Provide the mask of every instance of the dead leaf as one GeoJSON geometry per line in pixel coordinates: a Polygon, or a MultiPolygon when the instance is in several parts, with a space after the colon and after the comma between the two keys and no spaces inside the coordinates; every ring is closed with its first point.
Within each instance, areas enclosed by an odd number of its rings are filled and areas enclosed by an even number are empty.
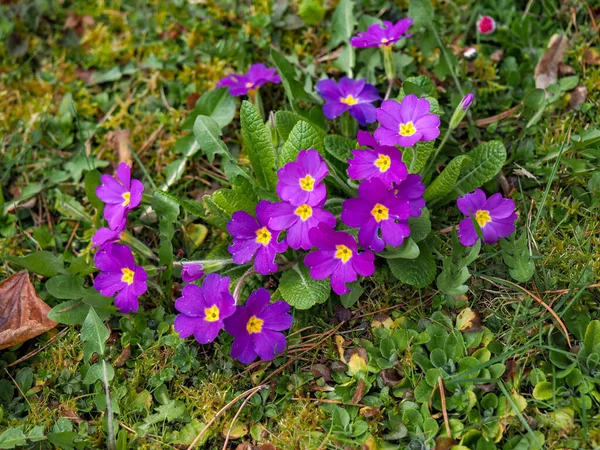
{"type": "Polygon", "coordinates": [[[587,98],[588,90],[585,85],[579,85],[574,89],[570,93],[570,97],[568,107],[569,110],[573,110],[585,102],[587,98]]]}
{"type": "Polygon", "coordinates": [[[312,374],[317,378],[323,378],[325,382],[331,382],[333,381],[330,370],[328,367],[322,364],[314,364],[310,369],[312,374]]]}
{"type": "Polygon", "coordinates": [[[378,416],[380,412],[380,409],[376,407],[371,407],[365,406],[367,407],[363,407],[359,410],[359,414],[364,417],[370,419],[378,416]]]}
{"type": "Polygon", "coordinates": [[[186,110],[190,110],[194,109],[195,106],[197,101],[200,97],[200,94],[196,92],[193,93],[188,95],[186,99],[186,110]]]}
{"type": "Polygon", "coordinates": [[[506,370],[503,376],[504,381],[510,381],[512,377],[516,374],[517,368],[517,361],[513,359],[511,359],[506,361],[505,366],[506,370]]]}
{"type": "Polygon", "coordinates": [[[500,49],[495,51],[490,55],[490,60],[493,62],[497,63],[501,62],[504,58],[504,54],[505,54],[504,50],[500,49]]]}
{"type": "Polygon", "coordinates": [[[402,377],[395,368],[390,369],[385,369],[380,372],[381,377],[382,381],[385,386],[392,387],[398,384],[402,381],[402,377]]]}
{"type": "Polygon", "coordinates": [[[568,38],[565,36],[560,34],[556,34],[551,37],[547,50],[538,63],[535,69],[534,76],[536,88],[544,89],[557,82],[558,70],[560,64],[561,64],[567,49],[568,43],[568,38]]]}
{"type": "Polygon", "coordinates": [[[589,65],[600,65],[600,55],[595,49],[591,48],[590,48],[585,51],[584,58],[584,62],[589,65]]]}
{"type": "Polygon", "coordinates": [[[435,439],[436,443],[435,449],[433,450],[447,450],[453,447],[458,444],[458,441],[448,437],[439,437],[435,439]]]}
{"type": "Polygon", "coordinates": [[[388,329],[392,328],[393,322],[393,321],[390,316],[383,314],[376,314],[373,319],[371,323],[371,327],[374,328],[382,327],[388,329]]]}
{"type": "Polygon", "coordinates": [[[273,444],[269,443],[263,443],[265,444],[261,444],[258,448],[258,450],[277,450],[277,449],[273,444]]]}
{"type": "Polygon", "coordinates": [[[562,63],[560,64],[559,65],[559,74],[561,77],[564,76],[569,76],[577,74],[573,67],[567,64],[562,63]]]}
{"type": "Polygon", "coordinates": [[[119,160],[119,162],[124,162],[131,166],[132,166],[132,158],[130,148],[130,134],[129,130],[116,130],[110,133],[108,138],[110,143],[117,152],[119,160]]]}
{"type": "Polygon", "coordinates": [[[0,283],[0,350],[25,342],[57,326],[59,324],[47,317],[50,307],[38,297],[29,279],[28,273],[25,269],[0,283]]]}
{"type": "Polygon", "coordinates": [[[366,384],[362,378],[358,381],[358,382],[352,398],[352,402],[353,404],[357,404],[361,401],[363,397],[365,392],[366,384]]]}
{"type": "Polygon", "coordinates": [[[348,365],[348,371],[350,375],[354,375],[360,372],[366,372],[367,370],[368,358],[366,350],[361,347],[356,348],[348,349],[344,352],[344,358],[348,365]]]}
{"type": "Polygon", "coordinates": [[[114,366],[119,368],[124,366],[127,361],[129,360],[131,353],[131,349],[130,345],[127,345],[123,350],[117,360],[115,361],[114,366]]]}

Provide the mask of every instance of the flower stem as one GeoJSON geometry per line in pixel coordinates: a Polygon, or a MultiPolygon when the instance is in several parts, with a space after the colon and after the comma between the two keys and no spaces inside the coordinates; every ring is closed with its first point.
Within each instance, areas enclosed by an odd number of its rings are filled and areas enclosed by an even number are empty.
{"type": "Polygon", "coordinates": [[[434,163],[437,157],[441,151],[444,146],[450,135],[452,130],[448,128],[445,135],[440,144],[436,150],[433,156],[430,160],[425,171],[423,173],[425,174],[431,167],[434,163]]]}
{"type": "Polygon", "coordinates": [[[384,99],[384,101],[389,99],[393,85],[394,81],[393,79],[388,79],[388,86],[384,99]]]}
{"type": "Polygon", "coordinates": [[[173,262],[173,266],[182,266],[188,264],[203,264],[201,265],[217,263],[223,265],[234,263],[232,259],[217,259],[215,260],[189,260],[175,261],[173,262]]]}
{"type": "Polygon", "coordinates": [[[233,294],[234,300],[236,306],[238,304],[239,296],[244,283],[246,279],[255,273],[256,273],[255,269],[252,267],[246,271],[240,278],[237,283],[233,294]]]}
{"type": "Polygon", "coordinates": [[[356,136],[356,121],[351,117],[349,112],[344,112],[340,118],[341,122],[341,130],[343,135],[350,138],[356,136]]]}
{"type": "Polygon", "coordinates": [[[262,120],[264,121],[265,119],[265,115],[264,108],[261,95],[260,94],[260,90],[258,89],[254,92],[249,92],[249,95],[252,102],[259,113],[262,120]]]}
{"type": "Polygon", "coordinates": [[[115,450],[116,446],[115,438],[114,434],[113,415],[108,377],[106,364],[106,360],[102,360],[103,376],[103,381],[106,399],[107,411],[108,438],[107,446],[109,450],[115,450]]]}
{"type": "Polygon", "coordinates": [[[145,166],[142,162],[138,156],[135,151],[131,150],[131,154],[133,158],[140,167],[145,177],[154,190],[158,189],[145,166]]]}

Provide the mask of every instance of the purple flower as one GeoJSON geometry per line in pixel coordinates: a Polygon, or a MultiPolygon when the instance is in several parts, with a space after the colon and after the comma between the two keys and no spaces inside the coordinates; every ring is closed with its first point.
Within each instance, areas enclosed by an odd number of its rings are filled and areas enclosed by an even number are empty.
{"type": "Polygon", "coordinates": [[[181,276],[183,281],[190,283],[199,279],[204,275],[203,265],[199,263],[183,263],[182,268],[181,276]]]}
{"type": "Polygon", "coordinates": [[[147,275],[145,271],[142,267],[135,264],[133,255],[129,247],[119,244],[106,244],[94,255],[94,260],[96,267],[102,272],[94,278],[94,288],[100,292],[103,296],[111,297],[117,294],[115,298],[115,305],[121,313],[137,312],[138,308],[138,297],[146,292],[147,288],[147,275]]]}
{"type": "Polygon", "coordinates": [[[201,287],[191,284],[184,286],[181,297],[175,301],[175,309],[180,312],[174,322],[174,327],[182,339],[193,334],[196,340],[201,344],[206,344],[213,341],[224,326],[224,320],[233,315],[236,311],[235,300],[229,292],[230,278],[224,278],[214,273],[207,276],[201,287]]]}
{"type": "Polygon", "coordinates": [[[234,96],[242,96],[248,94],[252,95],[261,87],[268,82],[278,84],[282,81],[275,68],[269,68],[263,64],[252,64],[246,74],[232,74],[225,77],[217,83],[217,87],[229,87],[229,93],[234,96]]]}
{"type": "Polygon", "coordinates": [[[410,217],[419,217],[426,204],[425,199],[422,197],[425,191],[425,187],[419,174],[412,174],[405,177],[407,178],[400,183],[394,185],[394,191],[397,198],[408,201],[410,209],[410,217]]]}
{"type": "Polygon", "coordinates": [[[120,163],[117,169],[116,179],[109,175],[102,175],[101,180],[102,184],[96,188],[96,192],[98,196],[106,205],[104,211],[104,217],[108,222],[110,229],[115,230],[120,226],[129,212],[140,204],[144,187],[140,181],[135,179],[131,180],[131,176],[130,167],[125,163],[120,163]]]}
{"type": "Polygon", "coordinates": [[[309,251],[312,247],[308,234],[311,229],[317,227],[320,223],[324,223],[332,227],[336,226],[336,220],[333,214],[322,207],[324,202],[316,206],[310,206],[307,204],[296,206],[286,202],[282,202],[273,204],[269,207],[267,213],[269,217],[269,227],[276,231],[287,230],[286,241],[291,248],[297,250],[301,248],[309,251]]]}
{"type": "Polygon", "coordinates": [[[358,189],[359,198],[352,198],[345,201],[342,206],[341,221],[349,227],[359,228],[358,241],[363,248],[369,248],[376,252],[382,251],[386,245],[399,246],[410,233],[410,229],[406,220],[410,213],[410,208],[407,200],[397,198],[378,177],[371,180],[362,182],[358,189]]]}
{"type": "Polygon", "coordinates": [[[493,195],[487,200],[485,193],[480,189],[476,189],[473,193],[467,194],[463,197],[457,199],[457,205],[460,211],[468,217],[460,221],[458,234],[461,243],[466,246],[473,246],[479,238],[475,230],[471,215],[474,217],[480,228],[485,242],[489,244],[497,243],[498,239],[507,237],[515,231],[515,223],[518,217],[515,211],[515,202],[511,199],[506,199],[499,193],[493,195]]]}
{"type": "Polygon", "coordinates": [[[280,332],[290,328],[292,324],[292,317],[289,313],[290,307],[286,302],[281,300],[269,305],[270,295],[266,289],[262,288],[252,293],[244,306],[238,307],[234,315],[225,320],[225,330],[235,337],[231,349],[231,356],[246,364],[253,362],[257,356],[266,361],[273,360],[276,355],[284,351],[286,347],[286,337],[280,332]]]}
{"type": "Polygon", "coordinates": [[[430,113],[430,105],[428,100],[424,98],[419,98],[412,94],[404,97],[400,104],[395,100],[385,100],[377,111],[377,119],[380,124],[374,134],[375,139],[382,145],[399,145],[403,147],[411,147],[419,141],[428,141],[435,140],[440,134],[439,128],[440,120],[438,116],[430,113]]]}
{"type": "Polygon", "coordinates": [[[313,149],[300,151],[295,162],[289,162],[277,172],[279,182],[276,187],[276,191],[279,197],[283,201],[288,202],[295,206],[306,204],[310,206],[315,206],[323,202],[326,196],[326,188],[322,180],[328,175],[329,171],[327,165],[317,151],[313,149]]]}
{"type": "Polygon", "coordinates": [[[372,147],[372,150],[363,150],[357,149],[352,151],[353,158],[348,160],[349,165],[348,172],[349,177],[356,180],[360,180],[364,179],[368,180],[378,178],[388,187],[392,187],[392,183],[399,183],[407,177],[408,173],[406,166],[402,161],[402,153],[395,147],[378,145],[374,138],[368,132],[360,130],[357,137],[359,145],[364,146],[372,147]]]}
{"type": "Polygon", "coordinates": [[[267,212],[267,207],[272,204],[268,201],[264,200],[259,202],[256,208],[257,220],[245,211],[238,211],[233,214],[232,219],[227,225],[227,229],[233,238],[233,244],[227,248],[233,257],[233,261],[237,264],[243,264],[249,262],[256,255],[254,266],[257,272],[263,275],[275,272],[278,266],[274,261],[277,253],[282,253],[289,247],[285,241],[278,242],[279,232],[275,231],[268,226],[269,216],[267,212]]]}
{"type": "Polygon", "coordinates": [[[334,292],[341,295],[351,291],[345,286],[347,282],[357,281],[357,274],[364,276],[370,276],[375,272],[374,259],[374,254],[368,250],[358,254],[356,240],[348,233],[337,231],[325,224],[310,230],[309,235],[311,242],[318,250],[309,253],[304,260],[305,265],[310,268],[310,274],[314,279],[319,280],[331,277],[330,281],[334,292]]]}
{"type": "Polygon", "coordinates": [[[122,233],[125,231],[126,223],[125,217],[122,222],[113,230],[109,228],[103,227],[97,230],[95,234],[92,237],[92,248],[104,245],[104,244],[113,243],[117,242],[120,238],[122,233]]]}
{"type": "Polygon", "coordinates": [[[367,32],[361,32],[350,40],[350,44],[354,47],[358,48],[381,47],[387,47],[404,38],[412,36],[412,34],[405,34],[408,29],[413,23],[413,19],[409,18],[404,18],[394,24],[388,21],[384,21],[384,26],[378,24],[374,24],[369,27],[367,32]]]}
{"type": "Polygon", "coordinates": [[[329,79],[320,81],[317,85],[316,88],[320,95],[325,99],[326,103],[323,107],[323,113],[330,121],[347,111],[358,121],[361,126],[372,123],[376,120],[376,109],[371,103],[375,101],[382,100],[375,86],[366,83],[366,79],[354,80],[346,77],[342,77],[338,85],[334,80],[329,79]]]}
{"type": "Polygon", "coordinates": [[[472,93],[468,93],[462,100],[460,104],[460,108],[461,107],[463,111],[466,111],[474,100],[474,94],[472,93]]]}

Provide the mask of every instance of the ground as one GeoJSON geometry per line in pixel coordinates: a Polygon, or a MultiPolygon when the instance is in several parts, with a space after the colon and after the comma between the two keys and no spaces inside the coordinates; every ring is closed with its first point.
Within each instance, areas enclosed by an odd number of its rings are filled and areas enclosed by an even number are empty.
{"type": "MultiPolygon", "coordinates": [[[[431,173],[438,175],[451,158],[490,140],[503,141],[508,155],[503,169],[483,188],[515,199],[519,217],[515,239],[482,246],[478,259],[470,261],[465,291],[448,296],[438,281],[419,289],[398,280],[385,263],[365,282],[359,299],[343,300],[336,296],[307,310],[296,309],[286,354],[272,362],[245,366],[229,358],[231,340],[225,337],[205,346],[179,338],[173,328],[174,302],[184,285],[176,275],[172,283],[155,275],[138,314],[120,315],[110,308],[98,307],[100,319],[110,331],[103,357],[115,369],[110,389],[117,448],[187,448],[198,435],[197,448],[283,449],[366,448],[598,448],[600,444],[598,372],[599,319],[600,238],[599,107],[600,97],[600,9],[582,1],[434,1],[434,26],[421,22],[397,53],[395,95],[401,88],[426,92],[440,102],[444,129],[464,93],[473,92],[476,99],[461,127],[452,134],[431,173]],[[558,71],[558,82],[545,93],[536,89],[534,72],[554,33],[567,36],[566,52],[558,71]],[[475,24],[483,13],[496,18],[497,30],[489,36],[478,34],[475,24]],[[470,62],[462,53],[472,45],[479,55],[470,62]]],[[[103,382],[88,379],[91,365],[102,360],[85,352],[80,325],[96,299],[58,294],[48,287],[49,271],[19,258],[37,251],[49,251],[89,288],[95,275],[91,238],[101,221],[88,186],[95,170],[111,174],[120,160],[134,164],[134,176],[181,199],[197,202],[220,187],[229,187],[219,156],[189,152],[181,139],[191,133],[196,99],[213,89],[219,79],[259,61],[274,67],[272,51],[288,56],[294,74],[310,92],[321,77],[339,78],[349,67],[339,45],[331,45],[338,1],[219,2],[207,1],[81,1],[35,0],[1,3],[0,30],[1,280],[27,268],[37,293],[50,307],[60,309],[60,325],[32,340],[0,351],[0,448],[106,448],[109,418],[103,382]]],[[[175,259],[209,259],[224,253],[228,236],[213,219],[183,207],[173,229],[157,231],[156,217],[149,216],[150,195],[132,220],[130,244],[142,255],[160,253],[169,234],[175,259]]],[[[433,231],[423,243],[432,248],[438,272],[460,277],[445,266],[462,267],[451,229],[460,219],[454,203],[437,202],[429,206],[433,231]]],[[[355,0],[352,15],[362,31],[373,17],[395,21],[409,14],[422,18],[424,1],[372,2],[355,0]]],[[[354,73],[377,85],[383,95],[388,85],[378,53],[359,52],[354,73]]],[[[223,141],[241,163],[249,165],[240,127],[240,101],[235,99],[236,115],[223,132],[223,141]]],[[[282,84],[262,88],[264,111],[289,109],[282,84]]],[[[269,278],[250,277],[243,296],[256,287],[276,288],[279,274],[269,278]]],[[[348,133],[343,123],[330,121],[331,133],[348,133]]],[[[144,264],[152,273],[153,258],[144,258],[144,264]]],[[[321,115],[305,116],[320,124],[321,115]]]]}

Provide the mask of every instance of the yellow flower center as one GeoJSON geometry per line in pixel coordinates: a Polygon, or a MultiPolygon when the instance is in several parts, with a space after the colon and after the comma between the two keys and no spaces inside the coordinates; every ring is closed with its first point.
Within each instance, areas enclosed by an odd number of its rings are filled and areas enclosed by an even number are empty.
{"type": "Polygon", "coordinates": [[[389,208],[381,204],[377,203],[373,208],[371,212],[371,214],[375,219],[377,222],[381,222],[383,220],[388,220],[389,216],[389,208]]]}
{"type": "Polygon", "coordinates": [[[300,187],[305,191],[313,191],[315,182],[315,180],[311,175],[307,175],[303,178],[300,178],[299,181],[300,187]]]}
{"type": "Polygon", "coordinates": [[[381,39],[381,44],[386,44],[390,41],[386,38],[382,38],[384,39],[381,39]]]}
{"type": "Polygon", "coordinates": [[[417,131],[412,121],[410,121],[404,124],[400,124],[399,128],[399,132],[401,136],[407,136],[405,137],[411,136],[417,131]]]}
{"type": "Polygon", "coordinates": [[[478,210],[476,213],[475,217],[477,222],[482,229],[486,224],[492,220],[490,216],[489,211],[485,210],[478,210]]]}
{"type": "Polygon", "coordinates": [[[344,263],[348,262],[348,260],[350,260],[352,256],[352,251],[347,246],[343,245],[337,245],[336,248],[335,258],[339,259],[344,263]]]}
{"type": "Polygon", "coordinates": [[[129,285],[133,284],[134,278],[134,273],[135,272],[130,269],[126,268],[122,268],[121,270],[123,275],[122,276],[121,280],[129,285]]]}
{"type": "Polygon", "coordinates": [[[261,333],[263,325],[264,321],[262,319],[255,317],[257,316],[253,316],[248,320],[246,328],[249,334],[257,333],[261,333]]]}
{"type": "Polygon", "coordinates": [[[305,221],[311,217],[312,217],[312,207],[306,204],[302,204],[304,205],[300,205],[295,211],[295,214],[300,217],[302,221],[305,221]]]}
{"type": "Polygon", "coordinates": [[[126,192],[122,194],[122,199],[123,197],[124,201],[122,204],[122,206],[127,206],[130,204],[130,200],[131,194],[130,192],[126,192]]]}
{"type": "Polygon", "coordinates": [[[340,98],[340,102],[341,102],[350,106],[356,105],[358,103],[358,99],[352,96],[353,95],[348,95],[348,96],[344,98],[345,97],[340,98]]]}
{"type": "Polygon", "coordinates": [[[265,227],[262,228],[257,230],[256,233],[256,242],[257,242],[263,245],[267,245],[270,243],[272,236],[269,230],[265,227]]]}
{"type": "Polygon", "coordinates": [[[253,83],[249,82],[248,81],[245,85],[246,88],[251,88],[253,85],[253,83]]]}
{"type": "Polygon", "coordinates": [[[204,310],[205,314],[205,321],[210,322],[215,322],[219,320],[219,309],[216,304],[209,308],[205,308],[204,310]]]}
{"type": "Polygon", "coordinates": [[[391,166],[391,159],[388,155],[382,154],[378,154],[378,157],[374,164],[378,167],[381,173],[383,173],[387,171],[391,166]]]}

